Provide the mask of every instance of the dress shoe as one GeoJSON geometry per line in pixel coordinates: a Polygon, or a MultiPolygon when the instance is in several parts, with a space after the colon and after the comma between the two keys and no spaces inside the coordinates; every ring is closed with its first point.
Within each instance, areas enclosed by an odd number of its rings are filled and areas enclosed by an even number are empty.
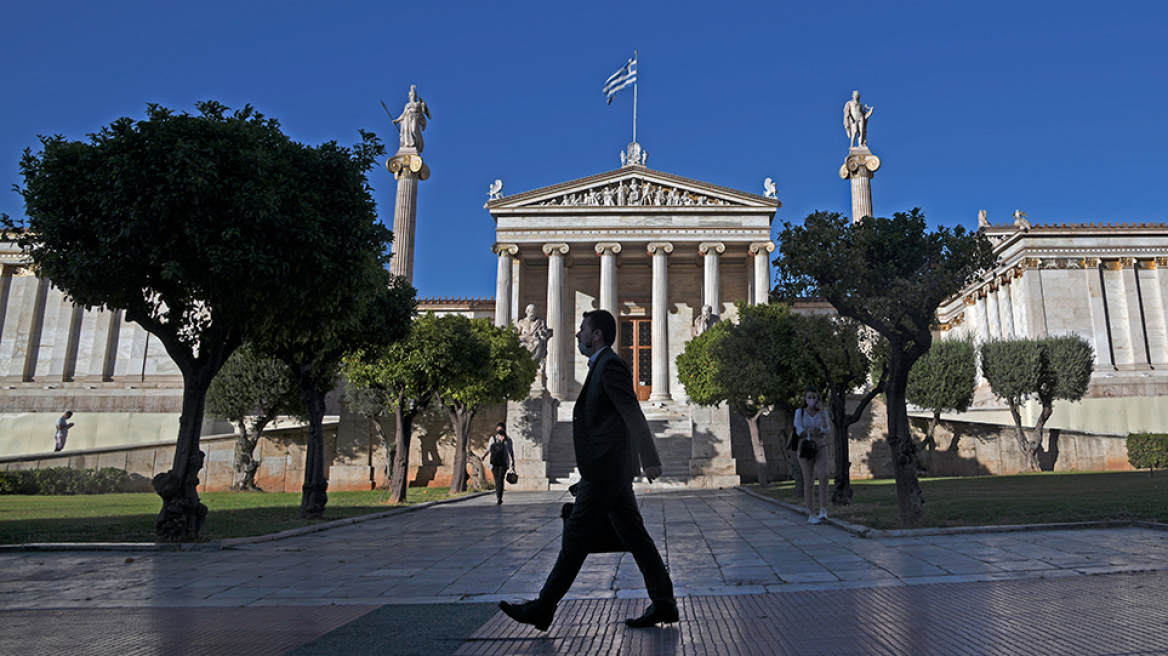
{"type": "Polygon", "coordinates": [[[641,616],[636,618],[630,618],[626,620],[626,625],[633,628],[644,628],[653,626],[659,623],[676,623],[679,619],[679,615],[675,599],[666,601],[659,601],[653,602],[641,616]]]}
{"type": "Polygon", "coordinates": [[[513,620],[525,624],[530,624],[540,631],[547,631],[553,619],[555,608],[547,611],[537,599],[520,604],[513,604],[503,601],[499,602],[500,609],[513,620]]]}

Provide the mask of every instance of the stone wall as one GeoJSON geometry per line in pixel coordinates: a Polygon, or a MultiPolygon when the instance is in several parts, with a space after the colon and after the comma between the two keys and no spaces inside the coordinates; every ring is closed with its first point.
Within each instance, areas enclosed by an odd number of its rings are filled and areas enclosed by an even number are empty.
{"type": "MultiPolygon", "coordinates": [[[[1025,461],[1017,445],[1013,425],[994,424],[942,419],[935,434],[936,447],[919,454],[921,468],[931,476],[964,476],[1019,473],[1025,471],[1025,461]]],[[[1039,461],[1044,471],[1120,471],[1133,469],[1127,460],[1126,434],[1088,433],[1057,428],[1045,431],[1039,461]]],[[[886,440],[887,416],[883,402],[876,398],[858,421],[850,427],[850,478],[890,478],[894,475],[886,440]]],[[[784,435],[789,435],[790,423],[773,415],[762,420],[761,431],[772,476],[779,479],[790,478],[788,472],[794,461],[785,450],[784,435]]],[[[746,420],[732,413],[733,447],[739,474],[745,483],[757,480],[746,420]]],[[[929,419],[923,416],[909,416],[917,443],[924,441],[929,419]]]]}

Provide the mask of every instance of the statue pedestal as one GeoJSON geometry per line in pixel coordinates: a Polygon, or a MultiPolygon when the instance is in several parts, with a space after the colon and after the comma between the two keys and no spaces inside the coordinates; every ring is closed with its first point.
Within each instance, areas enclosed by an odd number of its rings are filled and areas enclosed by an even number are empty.
{"type": "Polygon", "coordinates": [[[522,401],[507,403],[507,432],[512,439],[515,453],[518,483],[508,487],[522,491],[544,491],[549,488],[546,455],[552,431],[556,423],[559,401],[551,397],[547,390],[533,391],[532,395],[522,401]]]}
{"type": "Polygon", "coordinates": [[[739,485],[741,481],[737,473],[736,461],[732,454],[730,414],[728,406],[721,404],[715,407],[690,406],[693,431],[690,465],[690,478],[687,483],[688,488],[714,489],[739,485]]]}

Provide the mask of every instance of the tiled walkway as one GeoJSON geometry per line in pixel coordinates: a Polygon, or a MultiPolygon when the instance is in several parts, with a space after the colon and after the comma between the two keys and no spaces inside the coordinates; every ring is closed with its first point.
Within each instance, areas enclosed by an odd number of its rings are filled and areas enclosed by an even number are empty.
{"type": "MultiPolygon", "coordinates": [[[[646,593],[632,558],[615,553],[590,557],[568,598],[590,603],[566,602],[549,636],[535,637],[498,616],[483,628],[461,653],[793,653],[843,653],[963,653],[946,649],[913,652],[919,622],[943,621],[953,636],[979,629],[974,622],[989,622],[986,636],[1019,636],[1016,651],[996,651],[1008,642],[988,642],[969,632],[973,653],[1024,653],[1033,636],[1071,640],[1076,631],[1050,632],[1049,608],[1079,608],[1056,617],[1066,624],[1112,617],[1112,632],[1135,627],[1118,608],[1148,604],[1138,591],[1125,598],[1121,591],[1155,589],[1160,598],[1168,598],[1168,532],[1142,528],[1062,530],[867,539],[827,525],[809,526],[805,517],[734,490],[660,492],[643,495],[643,512],[673,572],[684,620],[674,628],[632,633],[614,620],[639,613],[646,593]],[[841,650],[841,641],[869,634],[882,636],[857,651],[841,650]],[[802,640],[803,625],[817,618],[816,639],[802,640]],[[1106,606],[1077,622],[1098,601],[1106,606]]],[[[387,604],[483,603],[535,597],[559,549],[561,493],[509,493],[502,507],[486,496],[294,538],[249,544],[218,552],[170,553],[0,553],[0,635],[17,622],[69,628],[67,609],[139,611],[186,610],[194,625],[230,627],[263,608],[283,608],[303,632],[287,648],[311,639],[314,628],[296,619],[298,610],[319,606],[350,607],[356,616],[387,604]]],[[[1136,641],[1168,652],[1163,633],[1149,631],[1136,641]]],[[[343,613],[317,627],[321,633],[350,621],[343,613]]],[[[1157,653],[1115,649],[1074,653],[1157,653]]]]}

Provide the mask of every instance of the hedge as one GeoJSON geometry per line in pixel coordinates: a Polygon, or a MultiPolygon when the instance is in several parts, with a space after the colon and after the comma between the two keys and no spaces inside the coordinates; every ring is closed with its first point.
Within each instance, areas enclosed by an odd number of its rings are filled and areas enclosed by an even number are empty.
{"type": "Polygon", "coordinates": [[[61,467],[44,469],[0,471],[0,494],[45,495],[103,494],[123,491],[130,480],[130,475],[122,469],[108,468],[78,470],[61,467]]]}
{"type": "Polygon", "coordinates": [[[1159,468],[1163,469],[1168,468],[1168,434],[1156,433],[1129,434],[1127,441],[1128,460],[1132,466],[1138,469],[1146,468],[1151,469],[1159,468]]]}

